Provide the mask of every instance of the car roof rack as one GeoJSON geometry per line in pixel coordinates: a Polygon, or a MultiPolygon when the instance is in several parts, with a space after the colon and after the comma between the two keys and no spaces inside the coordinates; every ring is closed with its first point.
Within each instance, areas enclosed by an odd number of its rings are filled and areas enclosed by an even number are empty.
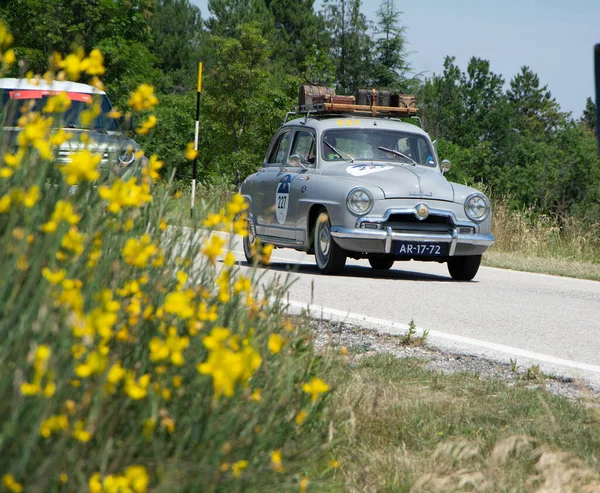
{"type": "Polygon", "coordinates": [[[283,123],[287,122],[290,115],[306,115],[305,121],[311,116],[332,116],[342,114],[346,115],[367,114],[374,117],[383,116],[402,118],[409,118],[417,115],[416,99],[414,95],[396,93],[389,90],[369,89],[359,89],[355,96],[335,95],[335,88],[311,84],[300,85],[298,101],[298,106],[292,111],[287,113],[283,123]]]}

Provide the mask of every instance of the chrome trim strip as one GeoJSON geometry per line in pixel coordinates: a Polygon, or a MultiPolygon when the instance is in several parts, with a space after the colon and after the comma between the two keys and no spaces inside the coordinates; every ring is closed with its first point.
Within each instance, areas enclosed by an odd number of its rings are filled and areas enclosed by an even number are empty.
{"type": "Polygon", "coordinates": [[[384,251],[386,252],[384,253],[390,253],[391,249],[393,234],[392,228],[388,227],[386,231],[385,247],[384,251]]]}
{"type": "Polygon", "coordinates": [[[356,229],[344,228],[333,226],[331,230],[332,237],[346,239],[377,240],[385,242],[386,250],[386,254],[388,251],[387,246],[390,241],[390,252],[391,250],[391,241],[403,240],[406,241],[434,242],[451,243],[450,248],[450,255],[453,255],[458,244],[467,244],[485,246],[490,246],[494,243],[495,239],[492,234],[469,234],[467,235],[459,234],[455,228],[451,234],[425,234],[390,232],[391,228],[386,231],[382,230],[356,229]]]}
{"type": "MultiPolygon", "coordinates": [[[[365,216],[356,220],[356,228],[360,228],[362,223],[367,222],[380,224],[388,221],[390,216],[393,214],[411,214],[416,215],[416,210],[414,207],[406,208],[393,208],[389,209],[381,216],[365,216]]],[[[429,209],[429,216],[435,215],[450,218],[454,226],[470,227],[475,229],[476,234],[479,230],[479,224],[469,221],[459,221],[453,211],[438,209],[429,209]]]]}
{"type": "Polygon", "coordinates": [[[456,228],[455,227],[452,231],[452,238],[449,251],[449,255],[452,256],[454,255],[458,239],[458,232],[456,228]]]}

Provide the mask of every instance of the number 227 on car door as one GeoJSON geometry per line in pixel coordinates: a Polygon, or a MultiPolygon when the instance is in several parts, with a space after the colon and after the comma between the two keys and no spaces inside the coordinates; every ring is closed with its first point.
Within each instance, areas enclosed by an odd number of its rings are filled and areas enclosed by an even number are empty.
{"type": "Polygon", "coordinates": [[[280,181],[277,188],[275,204],[276,216],[279,224],[283,224],[286,220],[289,204],[289,196],[291,180],[291,175],[285,175],[280,181]]]}

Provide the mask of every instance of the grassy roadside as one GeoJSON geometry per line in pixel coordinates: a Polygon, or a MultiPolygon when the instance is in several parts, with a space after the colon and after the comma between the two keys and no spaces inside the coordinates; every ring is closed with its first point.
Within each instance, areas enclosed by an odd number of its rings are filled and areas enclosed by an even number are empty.
{"type": "Polygon", "coordinates": [[[484,255],[482,265],[498,268],[568,277],[600,281],[600,264],[596,263],[559,258],[532,257],[524,256],[518,252],[500,252],[492,250],[484,255]]]}
{"type": "Polygon", "coordinates": [[[346,423],[338,432],[344,437],[334,452],[341,466],[336,477],[340,484],[340,490],[352,492],[365,491],[411,492],[430,491],[478,491],[493,492],[516,491],[600,491],[600,416],[596,403],[594,407],[585,402],[572,402],[539,389],[528,389],[530,382],[509,386],[497,380],[481,380],[474,374],[444,375],[424,369],[425,363],[417,358],[399,359],[390,355],[381,354],[355,359],[353,363],[341,363],[330,371],[348,374],[345,384],[336,392],[336,404],[346,423]]]}

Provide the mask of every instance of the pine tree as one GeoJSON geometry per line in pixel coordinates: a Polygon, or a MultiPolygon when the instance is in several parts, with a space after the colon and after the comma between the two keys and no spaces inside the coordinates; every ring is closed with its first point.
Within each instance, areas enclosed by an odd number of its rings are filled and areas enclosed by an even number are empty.
{"type": "Polygon", "coordinates": [[[394,0],[383,0],[377,13],[378,22],[374,33],[378,36],[375,44],[377,56],[374,70],[373,85],[380,88],[386,88],[394,90],[404,90],[405,81],[410,68],[407,58],[406,45],[405,27],[400,25],[400,17],[402,13],[396,8],[394,0]]]}

